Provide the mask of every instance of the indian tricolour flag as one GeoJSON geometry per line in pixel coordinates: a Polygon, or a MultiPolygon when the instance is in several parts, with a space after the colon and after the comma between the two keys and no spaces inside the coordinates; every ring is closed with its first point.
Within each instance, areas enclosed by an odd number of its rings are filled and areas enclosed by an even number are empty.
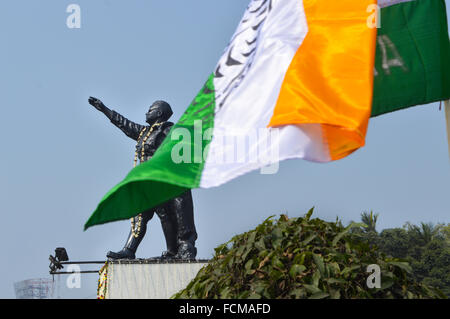
{"type": "Polygon", "coordinates": [[[327,162],[343,158],[364,145],[370,117],[402,108],[450,98],[449,63],[450,58],[445,3],[441,0],[351,0],[252,0],[216,67],[196,97],[152,158],[133,169],[124,180],[106,194],[84,227],[132,217],[190,189],[201,187],[206,188],[218,186],[252,170],[270,168],[281,160],[297,158],[318,162],[327,162]],[[382,8],[380,15],[373,11],[375,4],[382,8]],[[413,90],[412,97],[405,94],[405,90],[413,90]],[[395,83],[400,79],[407,83],[395,83]]]}

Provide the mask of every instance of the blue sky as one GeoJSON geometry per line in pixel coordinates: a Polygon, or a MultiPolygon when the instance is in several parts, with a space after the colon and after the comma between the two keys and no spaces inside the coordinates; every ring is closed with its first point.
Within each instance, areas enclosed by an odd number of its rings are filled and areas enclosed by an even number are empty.
{"type": "MultiPolygon", "coordinates": [[[[164,0],[93,1],[81,0],[44,0],[40,1],[10,0],[0,2],[0,38],[2,42],[0,81],[0,103],[2,118],[0,132],[2,149],[0,159],[0,239],[2,246],[0,298],[14,298],[13,282],[48,276],[48,256],[58,246],[66,247],[72,260],[102,260],[108,250],[120,250],[128,233],[129,221],[123,221],[95,227],[83,233],[83,225],[105,193],[128,173],[133,163],[134,143],[86,102],[91,95],[102,99],[107,105],[131,119],[143,123],[148,106],[155,100],[165,99],[173,106],[175,121],[179,118],[210,74],[243,14],[249,0],[164,0]],[[81,29],[68,29],[66,8],[71,2],[81,6],[81,29]]],[[[361,212],[371,209],[380,214],[378,229],[400,227],[406,222],[449,222],[450,202],[449,190],[450,172],[444,113],[436,103],[378,117],[370,122],[365,147],[345,159],[325,165],[298,160],[282,162],[277,175],[248,174],[217,188],[193,190],[196,224],[199,237],[197,242],[199,258],[211,258],[214,248],[239,233],[249,230],[269,216],[285,213],[293,217],[303,215],[311,206],[316,206],[316,216],[331,221],[338,216],[345,222],[359,219],[361,212]]],[[[136,256],[142,258],[160,255],[165,246],[159,220],[156,216],[149,224],[149,230],[136,256]]],[[[83,277],[81,290],[61,292],[69,297],[94,297],[97,275],[83,277]]]]}

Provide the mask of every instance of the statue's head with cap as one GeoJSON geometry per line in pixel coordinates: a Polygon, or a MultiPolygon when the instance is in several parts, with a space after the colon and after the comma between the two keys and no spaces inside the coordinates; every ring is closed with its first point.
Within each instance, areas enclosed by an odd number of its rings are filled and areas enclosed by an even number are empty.
{"type": "Polygon", "coordinates": [[[159,100],[153,103],[146,114],[146,122],[151,125],[157,122],[164,122],[168,120],[171,116],[173,112],[170,106],[167,102],[159,100]]]}

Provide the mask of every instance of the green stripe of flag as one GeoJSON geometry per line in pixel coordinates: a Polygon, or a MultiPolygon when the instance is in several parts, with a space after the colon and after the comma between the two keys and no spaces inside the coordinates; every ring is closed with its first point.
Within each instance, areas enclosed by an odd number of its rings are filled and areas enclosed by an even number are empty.
{"type": "Polygon", "coordinates": [[[377,40],[375,69],[377,74],[374,79],[374,92],[372,112],[372,117],[413,106],[450,99],[450,50],[445,1],[441,0],[417,0],[409,2],[404,2],[381,9],[381,27],[378,31],[377,40]]]}

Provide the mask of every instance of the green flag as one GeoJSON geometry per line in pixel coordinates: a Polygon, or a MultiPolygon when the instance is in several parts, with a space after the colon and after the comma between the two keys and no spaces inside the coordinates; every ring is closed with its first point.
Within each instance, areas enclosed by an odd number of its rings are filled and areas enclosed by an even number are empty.
{"type": "Polygon", "coordinates": [[[432,102],[445,100],[450,98],[450,45],[448,31],[445,0],[420,0],[410,1],[380,0],[381,12],[381,26],[378,30],[377,38],[372,117],[417,105],[427,104],[432,102]]]}

